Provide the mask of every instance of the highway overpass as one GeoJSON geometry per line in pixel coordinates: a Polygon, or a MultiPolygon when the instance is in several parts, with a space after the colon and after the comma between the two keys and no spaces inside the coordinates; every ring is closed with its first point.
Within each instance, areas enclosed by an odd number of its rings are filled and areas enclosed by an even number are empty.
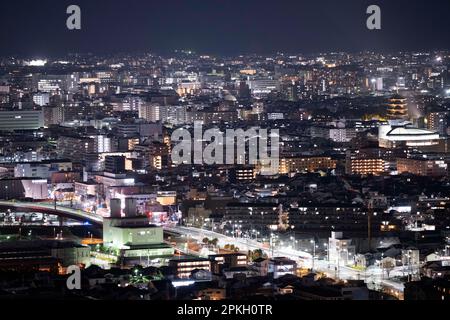
{"type": "Polygon", "coordinates": [[[5,211],[9,209],[12,211],[31,212],[37,212],[47,214],[54,215],[71,219],[82,222],[87,222],[93,225],[102,226],[103,218],[99,215],[92,213],[85,212],[80,210],[65,207],[57,206],[55,211],[55,208],[53,204],[47,203],[23,202],[11,201],[0,201],[0,211],[5,211]]]}

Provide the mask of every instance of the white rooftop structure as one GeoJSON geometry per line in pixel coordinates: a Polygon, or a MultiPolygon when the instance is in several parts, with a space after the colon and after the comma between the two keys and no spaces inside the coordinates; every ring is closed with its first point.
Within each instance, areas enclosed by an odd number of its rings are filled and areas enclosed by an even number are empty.
{"type": "Polygon", "coordinates": [[[390,121],[389,124],[384,124],[379,127],[379,141],[380,147],[395,147],[397,143],[403,143],[410,147],[417,146],[429,146],[437,144],[440,137],[438,133],[433,131],[428,130],[414,127],[412,127],[410,123],[405,121],[390,121]]]}

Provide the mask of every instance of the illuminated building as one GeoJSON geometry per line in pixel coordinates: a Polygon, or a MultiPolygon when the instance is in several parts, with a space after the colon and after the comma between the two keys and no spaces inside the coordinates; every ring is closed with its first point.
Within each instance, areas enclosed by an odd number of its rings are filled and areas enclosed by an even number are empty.
{"type": "Polygon", "coordinates": [[[156,199],[161,205],[166,206],[175,205],[176,203],[177,195],[176,191],[158,191],[157,194],[157,199],[156,199]]]}
{"type": "Polygon", "coordinates": [[[253,69],[243,69],[239,71],[241,72],[239,73],[246,75],[255,75],[257,71],[253,69]]]}
{"type": "Polygon", "coordinates": [[[213,272],[219,274],[223,268],[229,268],[247,266],[248,264],[248,259],[246,254],[240,253],[224,253],[226,254],[221,254],[209,255],[209,257],[212,262],[212,268],[213,272]]]}
{"type": "Polygon", "coordinates": [[[193,270],[204,270],[211,273],[211,263],[210,259],[206,258],[187,258],[185,259],[175,259],[169,260],[169,265],[175,272],[175,277],[179,279],[187,279],[191,278],[193,270]]]}
{"type": "Polygon", "coordinates": [[[48,199],[49,193],[48,183],[46,179],[28,178],[13,178],[9,179],[0,179],[0,199],[10,200],[13,199],[20,199],[27,198],[37,200],[41,200],[48,199]]]}
{"type": "Polygon", "coordinates": [[[348,265],[354,261],[355,253],[355,247],[352,243],[352,239],[344,238],[342,232],[336,232],[332,231],[329,239],[328,248],[328,260],[332,263],[339,265],[348,265]]]}
{"type": "MultiPolygon", "coordinates": [[[[297,232],[318,232],[333,229],[337,226],[342,230],[350,231],[367,232],[367,217],[365,208],[361,204],[357,204],[345,202],[335,203],[324,203],[317,201],[312,203],[308,202],[302,202],[298,203],[298,207],[292,207],[288,209],[288,213],[289,225],[294,227],[297,232]]],[[[378,214],[372,218],[372,228],[374,231],[378,229],[382,220],[382,215],[378,214]]]]}
{"type": "Polygon", "coordinates": [[[41,106],[42,106],[46,105],[50,103],[50,95],[47,93],[37,93],[33,95],[33,102],[38,105],[41,106]]]}
{"type": "Polygon", "coordinates": [[[267,115],[267,119],[270,120],[283,120],[284,118],[284,114],[280,112],[275,112],[277,113],[268,113],[267,115]]]}
{"type": "Polygon", "coordinates": [[[389,119],[407,119],[408,117],[408,111],[406,102],[406,98],[396,94],[397,95],[394,95],[388,99],[387,110],[387,115],[389,119]]]}
{"type": "Polygon", "coordinates": [[[160,118],[159,120],[164,123],[172,124],[173,125],[177,125],[184,124],[188,122],[187,110],[187,106],[178,105],[176,106],[160,106],[159,109],[159,114],[160,118]]]}
{"type": "Polygon", "coordinates": [[[160,105],[151,103],[144,103],[139,106],[139,118],[141,118],[151,122],[156,122],[160,120],[161,119],[160,114],[160,105]]]}
{"type": "Polygon", "coordinates": [[[206,125],[210,124],[214,124],[224,122],[232,123],[238,120],[238,112],[234,110],[228,111],[218,111],[206,109],[204,110],[200,110],[189,112],[189,119],[188,119],[190,123],[198,121],[206,125]]]}
{"type": "Polygon", "coordinates": [[[252,80],[248,82],[249,87],[251,91],[252,95],[259,97],[267,96],[267,95],[273,91],[279,91],[280,89],[280,84],[278,80],[266,79],[259,79],[257,80],[252,80]]]}
{"type": "Polygon", "coordinates": [[[283,213],[281,205],[260,202],[258,203],[240,203],[237,202],[233,203],[228,203],[225,208],[225,212],[222,220],[229,223],[229,227],[233,230],[234,233],[238,233],[244,230],[249,230],[253,229],[253,226],[259,230],[264,230],[268,228],[276,230],[280,221],[280,217],[283,213]]]}
{"type": "Polygon", "coordinates": [[[355,128],[331,128],[329,131],[329,136],[332,141],[342,143],[349,142],[354,138],[356,137],[356,132],[355,128]]]}
{"type": "Polygon", "coordinates": [[[101,185],[92,181],[89,181],[85,182],[75,182],[74,189],[75,187],[75,196],[80,197],[80,199],[85,199],[89,197],[96,197],[97,195],[100,191],[101,185]]]}
{"type": "Polygon", "coordinates": [[[345,127],[345,123],[341,122],[336,122],[333,127],[323,126],[311,126],[310,131],[311,137],[318,138],[329,139],[335,142],[341,143],[345,143],[349,142],[356,137],[356,128],[350,127],[345,127]]]}
{"type": "Polygon", "coordinates": [[[86,155],[96,153],[95,146],[95,140],[92,138],[86,137],[64,136],[60,136],[57,141],[57,152],[60,157],[71,159],[74,162],[81,162],[86,159],[86,155]]]}
{"type": "Polygon", "coordinates": [[[448,116],[447,112],[430,112],[426,117],[426,124],[428,129],[432,131],[437,132],[441,135],[445,135],[446,134],[447,126],[447,116],[448,116]]]}
{"type": "Polygon", "coordinates": [[[49,179],[52,173],[56,172],[65,171],[67,172],[72,170],[72,162],[68,160],[49,160],[37,162],[23,162],[15,164],[14,172],[14,176],[17,178],[27,177],[36,178],[49,179]]]}
{"type": "Polygon", "coordinates": [[[384,124],[379,127],[379,146],[382,148],[413,147],[424,147],[438,145],[440,138],[438,133],[432,131],[411,127],[408,122],[390,121],[389,124],[384,124]]]}
{"type": "Polygon", "coordinates": [[[351,175],[352,174],[367,175],[371,174],[373,175],[377,175],[381,174],[385,172],[385,162],[382,158],[367,156],[365,154],[355,153],[348,152],[346,158],[346,173],[351,175]]]}
{"type": "Polygon", "coordinates": [[[191,95],[197,93],[201,88],[201,84],[202,83],[193,81],[193,82],[188,81],[184,81],[178,84],[178,86],[177,93],[181,96],[191,95]]]}
{"type": "Polygon", "coordinates": [[[62,81],[58,79],[48,79],[44,80],[40,80],[38,83],[38,90],[44,92],[48,93],[52,92],[53,93],[57,92],[61,89],[62,85],[61,83],[62,81]]]}
{"type": "Polygon", "coordinates": [[[238,275],[245,275],[246,278],[250,278],[255,276],[259,276],[256,270],[247,266],[242,266],[240,267],[236,267],[224,268],[222,272],[223,276],[227,279],[233,279],[238,275]]]}
{"type": "Polygon", "coordinates": [[[229,177],[230,181],[234,182],[241,181],[239,182],[247,181],[251,181],[255,179],[256,175],[256,171],[254,166],[247,165],[247,166],[242,165],[240,166],[235,166],[234,168],[230,169],[230,175],[229,177]]]}
{"type": "Polygon", "coordinates": [[[125,174],[116,174],[105,172],[103,175],[95,175],[94,180],[99,184],[104,186],[101,191],[101,195],[105,197],[109,201],[111,193],[112,192],[111,188],[115,186],[135,186],[135,179],[129,177],[125,174]]]}
{"type": "Polygon", "coordinates": [[[293,157],[289,158],[284,158],[280,159],[280,166],[279,173],[284,174],[296,172],[298,173],[303,172],[314,172],[320,170],[324,170],[335,169],[337,161],[332,159],[331,157],[293,157]]]}
{"type": "Polygon", "coordinates": [[[147,217],[139,216],[134,217],[118,218],[104,218],[103,223],[103,239],[104,245],[119,250],[120,259],[126,264],[133,265],[139,262],[149,265],[151,260],[159,258],[165,258],[173,256],[174,252],[174,248],[164,243],[162,227],[153,226],[147,217]]]}
{"type": "Polygon", "coordinates": [[[405,173],[409,173],[414,175],[425,176],[443,176],[447,175],[447,163],[443,160],[422,159],[402,158],[397,158],[397,170],[399,174],[405,173]]]}
{"type": "Polygon", "coordinates": [[[0,130],[8,131],[19,130],[35,130],[44,127],[44,115],[43,111],[33,111],[16,110],[12,111],[0,111],[0,130]]]}
{"type": "Polygon", "coordinates": [[[276,257],[274,258],[269,260],[268,267],[268,274],[274,278],[275,279],[277,279],[288,274],[293,275],[297,274],[296,273],[297,267],[297,263],[294,261],[284,257],[276,257]]]}
{"type": "Polygon", "coordinates": [[[202,300],[214,301],[219,300],[224,300],[226,297],[226,289],[218,288],[207,288],[198,291],[197,296],[202,300]]]}
{"type": "Polygon", "coordinates": [[[143,160],[144,167],[150,167],[157,170],[160,170],[167,167],[169,164],[169,149],[167,145],[161,142],[154,141],[146,145],[135,145],[134,151],[138,153],[139,157],[143,160]]]}
{"type": "Polygon", "coordinates": [[[44,126],[47,127],[54,124],[61,124],[64,120],[64,111],[63,107],[57,106],[44,106],[42,109],[44,113],[44,126]]]}
{"type": "Polygon", "coordinates": [[[162,123],[144,123],[134,122],[132,123],[119,123],[117,126],[118,131],[118,135],[122,137],[130,137],[134,138],[139,137],[150,137],[155,138],[162,134],[162,123]]]}

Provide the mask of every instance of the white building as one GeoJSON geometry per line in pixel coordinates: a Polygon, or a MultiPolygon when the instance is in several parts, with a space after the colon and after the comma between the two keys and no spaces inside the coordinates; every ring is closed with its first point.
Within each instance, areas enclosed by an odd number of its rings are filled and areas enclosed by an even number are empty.
{"type": "Polygon", "coordinates": [[[330,138],[332,141],[342,143],[349,142],[356,137],[356,132],[355,128],[331,128],[329,132],[330,138]]]}
{"type": "Polygon", "coordinates": [[[55,162],[51,161],[44,161],[40,162],[25,162],[16,164],[14,168],[14,176],[17,178],[21,178],[25,177],[30,178],[35,178],[50,179],[52,172],[68,171],[72,171],[72,162],[68,161],[55,162]]]}
{"type": "Polygon", "coordinates": [[[285,275],[289,274],[294,275],[296,274],[297,266],[296,262],[285,257],[276,257],[274,258],[269,260],[268,267],[268,273],[273,275],[273,278],[276,279],[285,275]]]}
{"type": "Polygon", "coordinates": [[[49,93],[38,93],[33,95],[33,102],[38,105],[40,106],[44,106],[49,104],[50,102],[50,97],[49,93]]]}
{"type": "Polygon", "coordinates": [[[352,239],[344,238],[342,232],[336,232],[332,231],[329,239],[328,250],[328,258],[330,262],[338,266],[344,266],[353,263],[355,258],[355,246],[352,245],[352,239]]]}
{"type": "Polygon", "coordinates": [[[252,80],[248,82],[248,85],[251,91],[252,95],[257,96],[265,96],[272,92],[273,91],[279,91],[280,87],[280,84],[278,80],[266,79],[259,79],[257,80],[252,80]]]}
{"type": "Polygon", "coordinates": [[[423,147],[437,145],[440,139],[439,133],[423,129],[412,127],[409,122],[401,121],[397,121],[389,121],[389,124],[380,125],[379,130],[379,146],[383,148],[394,148],[399,146],[414,147],[423,147]]]}

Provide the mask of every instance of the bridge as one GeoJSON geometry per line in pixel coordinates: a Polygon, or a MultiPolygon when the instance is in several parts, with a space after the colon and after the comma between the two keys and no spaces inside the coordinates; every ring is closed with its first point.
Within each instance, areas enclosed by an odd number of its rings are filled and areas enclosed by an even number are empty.
{"type": "Polygon", "coordinates": [[[56,206],[56,210],[54,204],[46,203],[23,202],[11,201],[0,201],[0,211],[6,210],[10,210],[26,212],[37,212],[45,214],[54,215],[71,219],[82,222],[87,222],[93,225],[102,226],[103,217],[97,214],[85,212],[80,210],[64,207],[56,206]]]}

